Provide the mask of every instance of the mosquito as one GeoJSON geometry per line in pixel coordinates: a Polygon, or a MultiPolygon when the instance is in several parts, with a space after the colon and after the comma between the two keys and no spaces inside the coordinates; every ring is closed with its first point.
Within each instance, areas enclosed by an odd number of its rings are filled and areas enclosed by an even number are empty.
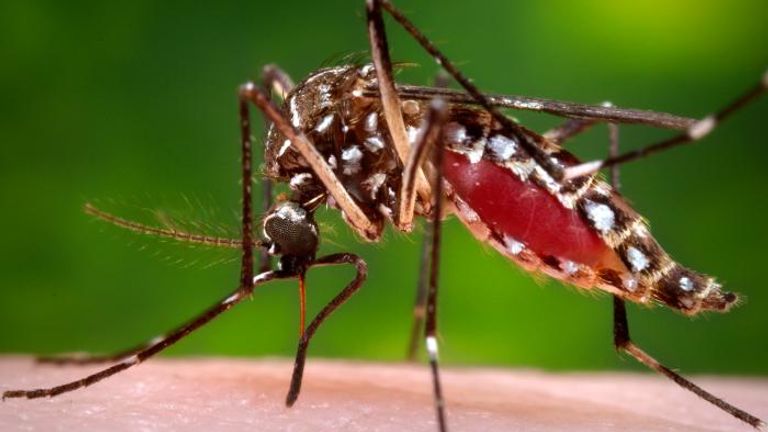
{"type": "Polygon", "coordinates": [[[242,258],[239,286],[231,295],[182,326],[143,345],[113,355],[46,359],[58,363],[116,362],[113,366],[76,381],[49,388],[5,391],[2,398],[37,398],[54,396],[85,387],[147,360],[250,296],[255,287],[277,279],[298,279],[300,290],[300,335],[286,404],[291,407],[299,397],[308,346],[323,321],[360,289],[368,273],[364,259],[348,252],[316,257],[320,238],[313,212],[323,204],[340,210],[342,218],[364,241],[379,241],[387,223],[405,233],[412,231],[415,217],[427,218],[423,265],[414,308],[413,336],[423,332],[432,378],[435,410],[439,431],[447,431],[446,408],[439,373],[437,329],[438,276],[442,219],[454,214],[478,240],[488,244],[529,272],[542,273],[579,288],[604,290],[613,296],[613,323],[615,347],[727,413],[757,428],[763,421],[704,390],[654,359],[631,340],[624,302],[657,303],[691,316],[706,311],[726,312],[738,302],[738,295],[723,290],[715,279],[678,264],[657,243],[644,220],[618,193],[619,165],[705,137],[725,119],[768,89],[768,71],[754,87],[720,110],[698,120],[663,113],[513,96],[485,95],[389,0],[366,0],[367,29],[373,63],[344,65],[317,70],[297,85],[276,66],[264,67],[262,88],[250,81],[239,89],[241,141],[242,214],[240,239],[225,239],[140,224],[86,205],[86,212],[126,229],[188,242],[238,248],[242,258]],[[395,85],[383,19],[385,11],[408,32],[463,90],[395,85]],[[305,274],[314,267],[353,264],[357,275],[305,326],[305,274]],[[250,105],[257,106],[270,124],[265,144],[263,239],[255,239],[252,202],[252,149],[250,105]],[[610,154],[606,159],[583,163],[562,147],[567,140],[599,122],[610,124],[610,154]],[[617,124],[638,123],[678,131],[673,137],[626,153],[619,153],[617,124]],[[568,118],[562,125],[540,135],[500,111],[506,108],[544,112],[568,118]],[[289,183],[291,194],[273,204],[272,181],[289,183]],[[610,182],[603,179],[596,171],[610,168],[610,182]],[[280,107],[273,102],[273,94],[282,100],[280,107]],[[258,249],[259,273],[254,269],[258,249]],[[273,268],[270,257],[279,259],[273,268]]]}

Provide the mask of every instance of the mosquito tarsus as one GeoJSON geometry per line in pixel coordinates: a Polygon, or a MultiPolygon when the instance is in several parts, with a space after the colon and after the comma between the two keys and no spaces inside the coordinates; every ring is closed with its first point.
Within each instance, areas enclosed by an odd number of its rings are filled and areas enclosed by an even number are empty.
{"type": "Polygon", "coordinates": [[[316,258],[320,237],[313,213],[323,202],[339,210],[354,231],[367,241],[378,241],[387,222],[408,233],[416,215],[428,220],[422,256],[423,265],[414,308],[413,340],[422,331],[432,377],[436,415],[440,431],[447,430],[445,402],[439,378],[437,308],[441,219],[445,213],[454,213],[478,236],[527,270],[539,271],[583,288],[596,287],[613,294],[614,345],[622,351],[735,417],[757,428],[761,420],[709,393],[655,360],[630,340],[625,300],[645,303],[655,301],[691,315],[703,310],[727,311],[737,300],[736,294],[723,291],[714,280],[674,263],[651,237],[642,219],[618,196],[619,165],[705,137],[726,118],[767,90],[768,72],[760,82],[718,112],[697,120],[661,113],[530,98],[488,95],[482,92],[388,0],[366,0],[367,28],[373,63],[369,65],[346,65],[319,70],[297,85],[275,65],[264,67],[261,89],[252,81],[240,87],[242,238],[224,239],[137,224],[86,205],[88,214],[133,231],[180,240],[241,249],[240,283],[236,291],[191,321],[146,344],[110,356],[44,359],[56,363],[118,362],[113,366],[65,385],[41,389],[4,391],[3,398],[53,396],[88,386],[148,359],[251,295],[255,287],[276,279],[299,279],[301,312],[296,359],[286,403],[293,406],[299,395],[308,345],[321,323],[362,286],[368,272],[364,259],[346,252],[316,258]],[[484,206],[482,185],[465,189],[454,171],[470,168],[484,179],[495,178],[511,190],[522,188],[564,215],[578,214],[576,225],[588,247],[578,250],[559,244],[547,233],[525,239],[514,235],[514,224],[484,206]],[[385,12],[407,31],[464,91],[395,85],[383,17],[385,12]],[[357,275],[305,327],[304,276],[317,266],[354,265],[357,275]],[[250,106],[256,105],[264,115],[268,125],[263,186],[263,240],[254,239],[253,228],[250,106]],[[599,122],[610,124],[610,154],[605,160],[582,163],[559,146],[570,138],[599,122]],[[671,138],[623,154],[618,152],[618,123],[638,123],[681,131],[671,138]],[[502,113],[503,108],[535,110],[569,118],[564,124],[540,136],[502,113]],[[290,198],[273,203],[272,180],[290,183],[290,198]],[[595,171],[610,167],[610,184],[602,181],[595,171]],[[259,251],[259,273],[254,272],[254,252],[259,251]],[[280,107],[274,104],[273,95],[284,101],[280,107]],[[270,262],[272,256],[279,258],[275,269],[270,262]]]}

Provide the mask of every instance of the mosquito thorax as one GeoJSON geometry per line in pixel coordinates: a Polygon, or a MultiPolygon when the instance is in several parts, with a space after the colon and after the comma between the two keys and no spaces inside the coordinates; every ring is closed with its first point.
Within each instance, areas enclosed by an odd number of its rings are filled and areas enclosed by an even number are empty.
{"type": "Polygon", "coordinates": [[[269,254],[280,256],[281,271],[289,271],[309,262],[314,258],[318,248],[319,238],[317,226],[313,217],[313,213],[302,207],[298,202],[286,201],[277,204],[267,215],[263,221],[263,233],[268,245],[269,254]]]}
{"type": "MultiPolygon", "coordinates": [[[[314,145],[360,207],[377,228],[371,240],[378,238],[386,222],[392,222],[398,203],[398,197],[401,186],[403,165],[396,152],[378,98],[366,95],[364,90],[377,84],[375,71],[372,65],[347,65],[318,70],[300,83],[287,95],[282,108],[283,114],[295,128],[304,133],[314,145]]],[[[296,201],[305,202],[325,193],[325,188],[290,141],[272,127],[266,141],[265,174],[273,179],[290,184],[296,201]]],[[[403,115],[409,134],[415,138],[425,111],[424,101],[403,100],[403,115]]],[[[417,201],[417,210],[428,207],[427,203],[417,201]]],[[[334,206],[334,202],[329,200],[329,205],[334,206]]]]}

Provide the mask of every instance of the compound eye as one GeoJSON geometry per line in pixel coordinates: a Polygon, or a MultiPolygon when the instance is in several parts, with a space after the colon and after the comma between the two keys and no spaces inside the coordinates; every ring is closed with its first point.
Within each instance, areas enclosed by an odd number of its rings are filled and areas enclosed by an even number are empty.
{"type": "Polygon", "coordinates": [[[318,247],[318,231],[312,214],[295,202],[288,201],[277,204],[264,220],[263,225],[263,233],[272,244],[269,252],[275,255],[302,256],[314,256],[318,247]]]}

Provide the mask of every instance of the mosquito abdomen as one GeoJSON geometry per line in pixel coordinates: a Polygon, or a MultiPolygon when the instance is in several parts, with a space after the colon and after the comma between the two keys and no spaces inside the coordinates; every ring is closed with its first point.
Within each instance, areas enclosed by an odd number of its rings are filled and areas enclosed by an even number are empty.
{"type": "Polygon", "coordinates": [[[558,202],[557,198],[530,181],[523,181],[511,171],[487,160],[471,163],[467,157],[456,152],[448,151],[445,156],[445,176],[455,192],[493,232],[499,234],[504,242],[514,249],[516,243],[524,244],[543,256],[553,256],[598,268],[610,268],[619,269],[623,266],[614,253],[589,225],[572,209],[567,209],[558,202]]]}
{"type": "MultiPolygon", "coordinates": [[[[458,216],[480,240],[486,241],[527,270],[541,272],[574,285],[586,288],[596,287],[636,302],[645,303],[654,300],[687,314],[694,314],[702,310],[726,311],[737,300],[736,295],[722,291],[714,279],[686,268],[672,260],[651,235],[643,218],[629,206],[619,194],[597,176],[587,176],[564,182],[555,181],[518,147],[518,140],[523,139],[490,127],[478,127],[478,123],[468,125],[465,111],[460,121],[448,123],[444,137],[447,148],[444,161],[444,175],[450,186],[449,194],[457,209],[458,216]]],[[[551,143],[544,143],[553,161],[563,166],[570,166],[579,162],[574,156],[551,143]]]]}

